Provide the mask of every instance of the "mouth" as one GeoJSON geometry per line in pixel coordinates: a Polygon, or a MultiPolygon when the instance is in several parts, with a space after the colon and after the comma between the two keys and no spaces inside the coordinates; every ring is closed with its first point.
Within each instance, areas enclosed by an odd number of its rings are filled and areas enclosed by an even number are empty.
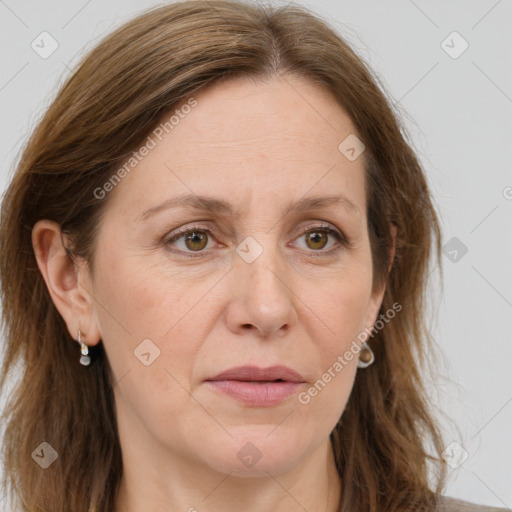
{"type": "Polygon", "coordinates": [[[285,366],[275,366],[267,368],[260,368],[253,366],[243,366],[230,369],[206,380],[206,384],[212,389],[240,402],[253,407],[259,407],[276,405],[282,402],[298,391],[306,381],[299,373],[285,366]]]}

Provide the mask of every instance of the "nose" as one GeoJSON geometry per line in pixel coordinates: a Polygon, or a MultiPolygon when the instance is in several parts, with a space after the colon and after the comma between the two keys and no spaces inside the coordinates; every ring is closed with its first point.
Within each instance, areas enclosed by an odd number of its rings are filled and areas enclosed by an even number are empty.
{"type": "Polygon", "coordinates": [[[277,250],[272,250],[266,247],[258,258],[250,263],[236,255],[232,270],[231,283],[232,296],[227,307],[226,320],[228,328],[234,333],[241,335],[249,333],[255,333],[261,337],[281,337],[291,330],[297,322],[297,314],[295,304],[298,299],[292,290],[292,286],[289,280],[290,272],[277,250]]]}

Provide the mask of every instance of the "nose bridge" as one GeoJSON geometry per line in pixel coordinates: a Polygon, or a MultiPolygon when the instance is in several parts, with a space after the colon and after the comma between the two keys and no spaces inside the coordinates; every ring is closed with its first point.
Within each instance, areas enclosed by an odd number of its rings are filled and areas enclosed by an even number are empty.
{"type": "Polygon", "coordinates": [[[262,333],[268,333],[293,324],[295,314],[292,293],[286,283],[289,272],[283,259],[283,255],[273,234],[268,233],[258,236],[258,238],[250,236],[243,240],[236,249],[237,255],[234,271],[235,275],[237,294],[243,305],[243,315],[240,319],[245,324],[250,324],[256,327],[262,333]]]}
{"type": "Polygon", "coordinates": [[[269,300],[275,300],[274,293],[280,294],[284,293],[283,284],[278,278],[276,274],[283,271],[283,266],[280,261],[281,255],[277,244],[272,233],[265,233],[267,234],[258,236],[258,240],[252,236],[248,236],[245,240],[241,242],[237,248],[238,259],[237,266],[241,274],[243,274],[247,280],[248,290],[253,296],[263,290],[267,291],[269,300]]]}

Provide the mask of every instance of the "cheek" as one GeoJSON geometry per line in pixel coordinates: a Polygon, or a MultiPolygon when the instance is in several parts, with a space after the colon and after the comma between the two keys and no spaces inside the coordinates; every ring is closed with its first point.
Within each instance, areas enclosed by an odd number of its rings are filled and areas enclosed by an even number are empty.
{"type": "Polygon", "coordinates": [[[311,286],[307,286],[309,292],[304,291],[301,296],[305,297],[306,306],[314,313],[316,318],[317,332],[313,339],[324,340],[321,347],[325,357],[331,358],[335,355],[344,352],[351,342],[366,326],[366,320],[371,301],[372,276],[371,267],[359,263],[348,266],[316,282],[315,293],[311,292],[311,286]]]}
{"type": "Polygon", "coordinates": [[[208,280],[202,281],[188,279],[179,272],[169,272],[169,265],[153,264],[150,257],[139,257],[135,254],[131,257],[110,255],[100,262],[96,281],[95,294],[102,305],[98,309],[101,316],[102,331],[108,332],[112,329],[116,332],[121,330],[128,334],[132,341],[151,338],[156,344],[170,335],[189,317],[194,314],[194,308],[199,299],[204,293],[204,288],[211,286],[208,280]]]}
{"type": "Polygon", "coordinates": [[[357,337],[364,328],[366,313],[371,291],[371,280],[358,272],[348,279],[346,275],[341,279],[330,282],[329,287],[325,287],[322,294],[310,298],[308,304],[313,312],[319,311],[318,318],[315,318],[316,334],[313,339],[317,340],[312,350],[316,357],[315,380],[298,396],[299,412],[303,415],[305,427],[311,429],[311,434],[328,435],[335,426],[342,415],[352,390],[357,369],[358,354],[356,346],[360,344],[357,337]],[[314,423],[309,422],[313,417],[314,423]]]}
{"type": "Polygon", "coordinates": [[[118,411],[120,435],[126,430],[126,436],[133,436],[132,425],[142,425],[164,443],[170,431],[184,433],[194,425],[188,425],[189,417],[179,418],[177,411],[195,411],[198,407],[189,393],[190,381],[196,359],[207,330],[207,314],[204,309],[211,303],[205,301],[195,307],[198,300],[205,293],[197,286],[178,286],[180,281],[165,279],[150,269],[133,274],[124,261],[102,281],[101,302],[106,308],[99,308],[102,341],[114,374],[113,381],[118,411]]]}
{"type": "Polygon", "coordinates": [[[210,308],[212,303],[208,300],[198,301],[213,284],[207,282],[195,282],[162,272],[162,268],[152,265],[144,266],[137,262],[137,258],[105,258],[98,260],[98,271],[96,276],[94,293],[97,305],[97,318],[104,346],[113,372],[113,383],[120,382],[120,389],[127,402],[133,403],[133,408],[145,412],[149,417],[159,413],[158,402],[167,412],[176,400],[182,405],[187,398],[180,385],[188,388],[195,360],[208,330],[208,314],[205,308],[210,308]]]}

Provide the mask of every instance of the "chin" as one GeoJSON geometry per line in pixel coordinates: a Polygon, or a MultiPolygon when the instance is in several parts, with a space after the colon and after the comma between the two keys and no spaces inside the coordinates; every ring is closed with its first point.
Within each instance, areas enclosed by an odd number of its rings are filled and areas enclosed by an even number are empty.
{"type": "Polygon", "coordinates": [[[208,464],[218,471],[225,473],[230,473],[234,476],[251,477],[268,477],[268,474],[277,475],[287,472],[299,464],[309,451],[314,449],[303,439],[298,431],[290,432],[290,429],[283,428],[281,432],[276,432],[280,427],[266,425],[254,427],[243,427],[243,432],[237,432],[223,443],[215,443],[215,451],[210,451],[208,464]]]}

